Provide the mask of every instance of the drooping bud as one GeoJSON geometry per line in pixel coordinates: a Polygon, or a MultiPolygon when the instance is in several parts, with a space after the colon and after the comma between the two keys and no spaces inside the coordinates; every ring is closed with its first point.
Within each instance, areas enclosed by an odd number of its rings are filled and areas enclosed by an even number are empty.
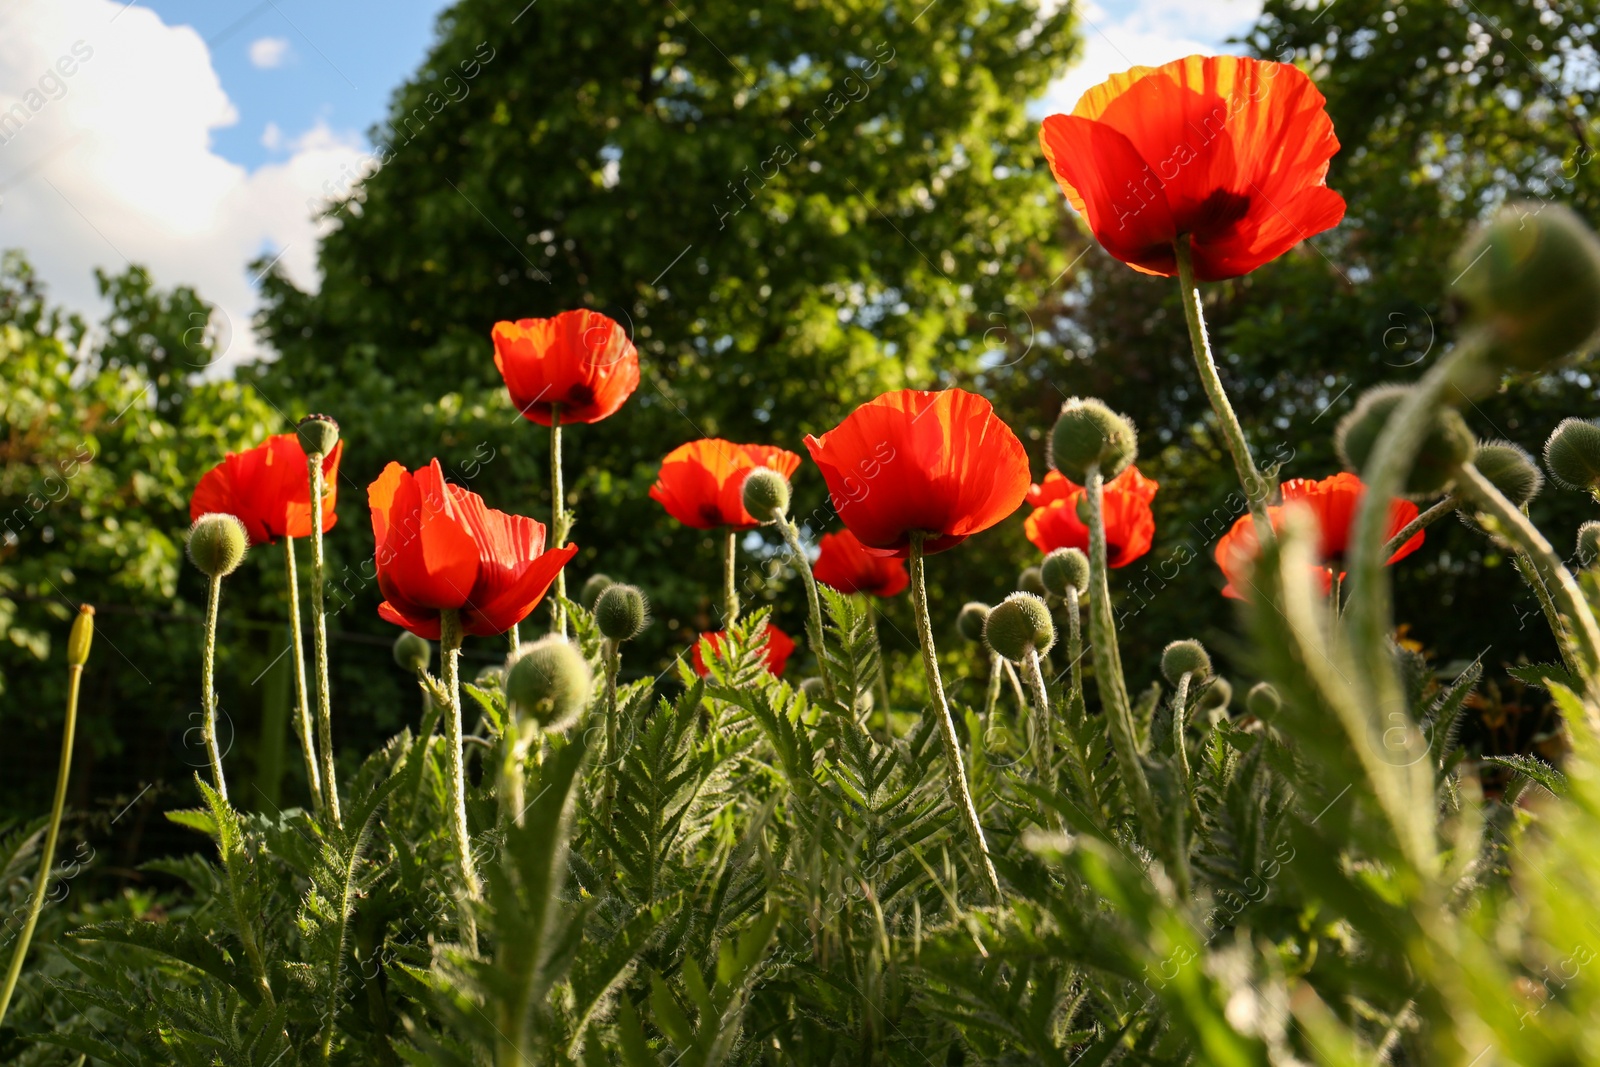
{"type": "Polygon", "coordinates": [[[957,617],[957,628],[962,637],[973,643],[982,643],[984,635],[984,626],[991,609],[988,605],[976,601],[965,603],[957,617]]]}
{"type": "MultiPolygon", "coordinates": [[[[1476,446],[1475,438],[1456,409],[1444,407],[1432,411],[1433,424],[1418,450],[1404,488],[1407,495],[1433,495],[1446,489],[1454,479],[1461,465],[1472,460],[1476,446]]],[[[1336,449],[1346,468],[1359,475],[1366,467],[1374,447],[1394,411],[1410,393],[1411,386],[1377,386],[1363,393],[1352,411],[1341,420],[1335,432],[1336,449]]]]}
{"type": "Polygon", "coordinates": [[[1546,467],[1553,481],[1560,487],[1572,490],[1592,490],[1600,485],[1600,425],[1577,418],[1568,418],[1559,423],[1546,443],[1544,454],[1546,467]]]}
{"type": "Polygon", "coordinates": [[[1579,560],[1585,568],[1592,567],[1600,556],[1600,521],[1590,520],[1580,526],[1577,536],[1577,552],[1579,560]]]}
{"type": "Polygon", "coordinates": [[[774,522],[787,514],[790,502],[790,488],[788,480],[779,472],[765,467],[754,468],[747,476],[743,484],[743,504],[745,511],[761,523],[774,522]]]}
{"type": "Polygon", "coordinates": [[[1060,548],[1046,555],[1040,567],[1042,579],[1046,588],[1055,595],[1065,598],[1068,588],[1073,589],[1081,596],[1087,592],[1090,573],[1090,565],[1087,555],[1078,548],[1060,548]]]}
{"type": "Polygon", "coordinates": [[[1161,673],[1170,684],[1176,685],[1185,674],[1191,675],[1191,682],[1204,680],[1210,675],[1212,667],[1209,655],[1201,643],[1191,639],[1172,641],[1163,650],[1160,665],[1161,673]]]}
{"type": "Polygon", "coordinates": [[[1493,441],[1479,446],[1472,463],[1480,474],[1516,507],[1524,507],[1538,495],[1543,485],[1543,475],[1532,456],[1519,446],[1507,441],[1493,441]]]}
{"type": "Polygon", "coordinates": [[[1123,472],[1137,457],[1137,432],[1132,422],[1096,399],[1071,398],[1064,404],[1051,434],[1051,457],[1054,468],[1067,478],[1081,485],[1086,483],[1089,471],[1096,468],[1107,481],[1123,472]]]}
{"type": "Polygon", "coordinates": [[[595,573],[586,580],[580,591],[580,601],[586,610],[593,612],[600,596],[605,590],[615,583],[613,579],[602,573],[595,573]]]}
{"type": "Polygon", "coordinates": [[[1274,717],[1281,708],[1282,701],[1278,692],[1270,683],[1262,681],[1256,684],[1248,692],[1246,698],[1246,710],[1258,719],[1266,721],[1274,717]]]}
{"type": "Polygon", "coordinates": [[[71,627],[67,645],[67,661],[69,666],[82,667],[87,663],[93,639],[95,609],[90,604],[83,604],[71,627]]]}
{"type": "Polygon", "coordinates": [[[411,674],[419,674],[428,670],[431,663],[433,649],[431,642],[409,631],[403,631],[394,643],[392,652],[395,662],[401,669],[411,674]]]}
{"type": "Polygon", "coordinates": [[[225,577],[237,569],[245,557],[249,544],[248,534],[242,522],[234,515],[223,513],[207,513],[196,520],[191,528],[188,539],[187,552],[191,561],[203,573],[212,578],[225,577]]]}
{"type": "Polygon", "coordinates": [[[1019,576],[1018,585],[1018,590],[1038,596],[1042,598],[1046,595],[1047,589],[1042,577],[1041,568],[1037,566],[1031,566],[1023,570],[1019,576]]]}
{"type": "Polygon", "coordinates": [[[1018,662],[1025,660],[1030,652],[1045,652],[1052,646],[1055,636],[1054,625],[1048,608],[1042,599],[1032,594],[1014,592],[988,613],[983,632],[984,639],[993,651],[1006,659],[1018,662]]]}
{"type": "Polygon", "coordinates": [[[326,456],[332,452],[340,437],[340,430],[336,421],[330,416],[315,414],[304,417],[297,425],[296,432],[303,451],[309,456],[318,455],[326,456]]]}
{"type": "Polygon", "coordinates": [[[1555,203],[1509,204],[1459,251],[1451,269],[1458,276],[1452,287],[1465,304],[1474,323],[1487,328],[1491,341],[1491,356],[1505,367],[1531,371],[1552,365],[1589,344],[1600,326],[1600,240],[1572,210],[1555,203]]]}
{"type": "Polygon", "coordinates": [[[592,676],[589,666],[577,648],[560,635],[553,634],[533,642],[525,643],[516,650],[506,668],[504,686],[507,700],[513,711],[532,720],[547,730],[557,730],[569,725],[588,705],[592,688],[592,676]]]}
{"type": "Polygon", "coordinates": [[[825,699],[826,687],[822,678],[818,677],[806,678],[799,687],[810,703],[818,703],[825,699]]]}
{"type": "Polygon", "coordinates": [[[1232,696],[1232,687],[1225,677],[1217,676],[1201,696],[1198,705],[1198,710],[1203,713],[1226,709],[1231,702],[1232,696]]]}
{"type": "Polygon", "coordinates": [[[594,607],[597,626],[603,636],[613,641],[621,642],[631,640],[644,630],[648,622],[648,603],[642,591],[635,586],[624,584],[612,584],[601,593],[594,607]]]}

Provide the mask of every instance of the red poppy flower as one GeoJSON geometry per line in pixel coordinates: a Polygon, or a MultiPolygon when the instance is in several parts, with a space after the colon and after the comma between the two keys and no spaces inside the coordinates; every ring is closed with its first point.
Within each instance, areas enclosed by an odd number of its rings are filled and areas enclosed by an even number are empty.
{"type": "Polygon", "coordinates": [[[640,384],[638,353],[620,324],[599,312],[571,309],[552,318],[497,322],[492,331],[496,365],[505,381],[512,400],[526,419],[550,427],[554,405],[559,405],[560,423],[593,423],[614,414],[640,384]]]}
{"type": "Polygon", "coordinates": [[[800,456],[775,446],[737,444],[715,437],[685,443],[665,456],[657,481],[648,493],[677,521],[697,529],[728,527],[738,530],[748,530],[760,525],[742,506],[743,483],[750,470],[766,466],[789,478],[799,466],[800,456]]]}
{"type": "Polygon", "coordinates": [[[806,436],[805,444],[827,483],[835,510],[865,548],[905,558],[913,531],[928,534],[923,551],[932,554],[949,548],[1005,519],[1020,506],[1029,486],[1028,460],[1020,442],[983,397],[958,389],[935,391],[904,390],[885,394],[858,407],[836,427],[820,437],[806,436]]]}
{"type": "MultiPolygon", "coordinates": [[[[244,525],[252,544],[270,543],[281,537],[308,537],[312,532],[308,459],[295,433],[271,436],[259,446],[239,453],[228,453],[225,459],[201,478],[193,494],[190,509],[192,521],[207,513],[225,513],[237,517],[244,525]]],[[[325,533],[336,525],[337,479],[343,444],[341,440],[323,460],[324,486],[322,528],[325,533]]]]}
{"type": "MultiPolygon", "coordinates": [[[[1126,566],[1146,554],[1150,548],[1155,526],[1150,504],[1159,487],[1158,483],[1143,476],[1135,466],[1131,467],[1105,484],[1103,493],[1108,565],[1113,568],[1126,566]]],[[[1030,487],[1027,499],[1036,508],[1025,520],[1025,535],[1044,554],[1060,548],[1074,547],[1087,552],[1089,548],[1089,530],[1077,513],[1086,491],[1056,471],[1050,471],[1042,484],[1030,487]]]]}
{"type": "MultiPolygon", "coordinates": [[[[765,656],[769,673],[779,678],[783,675],[788,659],[796,647],[795,642],[786,634],[774,625],[767,623],[766,631],[765,656]]],[[[702,646],[709,645],[710,653],[718,651],[726,635],[725,631],[703,633],[693,648],[691,656],[693,669],[703,678],[710,673],[705,661],[706,653],[702,653],[702,646]]]]}
{"type": "Polygon", "coordinates": [[[1085,92],[1071,114],[1046,117],[1040,135],[1042,150],[1066,196],[1110,254],[1147,274],[1176,275],[1175,240],[1191,238],[1196,279],[1218,280],[1246,274],[1343,219],[1345,201],[1325,184],[1328,162],[1339,147],[1323,98],[1308,76],[1292,65],[1232,56],[1193,56],[1153,68],[1136,66],[1085,92]]]}
{"type": "Polygon", "coordinates": [[[427,639],[440,639],[440,612],[459,609],[463,632],[479,636],[501,634],[530,615],[577,547],[571,545],[545,552],[545,526],[535,520],[488,509],[480,496],[445,482],[437,459],[413,474],[392,461],[368,489],[376,551],[377,582],[385,600],[379,607],[379,616],[427,639]]]}
{"type": "Polygon", "coordinates": [[[825,534],[820,538],[819,556],[813,567],[813,575],[817,581],[846,594],[860,592],[883,598],[893,597],[903,591],[909,583],[909,577],[902,560],[868,552],[848,529],[837,533],[825,534]]]}
{"type": "MultiPolygon", "coordinates": [[[[1331,574],[1336,568],[1343,579],[1342,564],[1365,488],[1357,476],[1343,472],[1321,480],[1293,479],[1282,485],[1283,504],[1267,508],[1275,530],[1281,528],[1281,519],[1288,505],[1296,503],[1309,508],[1319,527],[1318,571],[1324,592],[1331,588],[1331,574]]],[[[1227,581],[1222,594],[1235,599],[1247,599],[1241,588],[1248,583],[1248,573],[1259,548],[1251,515],[1241,515],[1230,531],[1219,540],[1213,554],[1227,581]]],[[[1393,499],[1390,506],[1390,517],[1386,535],[1391,538],[1419,515],[1418,505],[1408,500],[1393,499]]],[[[1386,562],[1391,564],[1416,551],[1425,541],[1425,532],[1420,530],[1393,553],[1386,562]]]]}

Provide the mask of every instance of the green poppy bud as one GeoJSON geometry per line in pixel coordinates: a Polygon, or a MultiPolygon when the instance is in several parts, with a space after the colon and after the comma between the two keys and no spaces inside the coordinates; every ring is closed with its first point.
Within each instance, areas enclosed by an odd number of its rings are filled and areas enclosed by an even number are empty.
{"type": "Polygon", "coordinates": [[[982,636],[995,653],[1015,662],[1023,661],[1030,652],[1044,652],[1050,648],[1055,638],[1054,625],[1048,608],[1043,600],[1036,595],[1018,592],[1013,594],[989,611],[982,636]]]}
{"type": "Polygon", "coordinates": [[[586,610],[593,612],[600,596],[605,590],[615,583],[613,579],[602,573],[597,573],[590,576],[585,582],[580,591],[580,601],[586,610]]]}
{"type": "Polygon", "coordinates": [[[1518,508],[1525,506],[1538,495],[1543,485],[1543,475],[1532,456],[1519,446],[1507,441],[1494,441],[1480,445],[1473,459],[1473,464],[1480,474],[1518,508]]]}
{"type": "Polygon", "coordinates": [[[1185,674],[1191,675],[1191,681],[1199,681],[1209,677],[1212,667],[1208,653],[1200,642],[1189,639],[1169,643],[1163,651],[1160,665],[1161,673],[1170,684],[1176,685],[1185,674]]]}
{"type": "Polygon", "coordinates": [[[394,643],[392,652],[395,662],[400,668],[410,674],[419,674],[426,671],[431,664],[432,654],[432,644],[428,640],[408,631],[403,631],[394,643]]]}
{"type": "Polygon", "coordinates": [[[1053,594],[1065,598],[1068,589],[1075,590],[1080,597],[1087,592],[1090,573],[1090,565],[1087,555],[1078,548],[1063,548],[1054,550],[1045,557],[1040,567],[1041,577],[1047,590],[1053,594]]]}
{"type": "MultiPolygon", "coordinates": [[[[1433,427],[1421,443],[1403,491],[1409,495],[1432,495],[1443,491],[1452,483],[1460,467],[1473,459],[1477,442],[1460,414],[1454,408],[1442,407],[1432,411],[1433,427]]],[[[1335,434],[1336,449],[1346,468],[1358,474],[1366,468],[1374,447],[1394,411],[1409,394],[1411,386],[1392,385],[1372,388],[1363,393],[1353,410],[1340,421],[1335,434]]]]}
{"type": "Polygon", "coordinates": [[[484,666],[477,672],[473,684],[479,688],[489,690],[502,688],[507,674],[503,666],[484,666]]]}
{"type": "Polygon", "coordinates": [[[1600,487],[1600,425],[1577,418],[1567,418],[1557,426],[1546,443],[1544,455],[1546,467],[1553,481],[1562,488],[1573,490],[1590,490],[1600,487]]]}
{"type": "Polygon", "coordinates": [[[1019,576],[1018,585],[1018,590],[1038,596],[1042,598],[1046,595],[1047,589],[1042,578],[1041,567],[1033,566],[1024,569],[1019,576]]]}
{"type": "Polygon", "coordinates": [[[957,618],[957,628],[962,637],[973,643],[982,643],[984,634],[984,627],[987,617],[991,610],[988,605],[975,601],[964,604],[957,618]]]}
{"type": "Polygon", "coordinates": [[[83,604],[71,627],[67,645],[67,661],[69,666],[82,667],[87,663],[93,638],[95,609],[90,604],[83,604]]]}
{"type": "Polygon", "coordinates": [[[1585,568],[1592,567],[1600,556],[1600,521],[1590,520],[1580,526],[1577,536],[1577,553],[1580,561],[1585,568]]]}
{"type": "Polygon", "coordinates": [[[242,522],[234,515],[223,513],[207,513],[196,520],[191,528],[186,549],[192,563],[208,577],[219,578],[233,573],[243,561],[249,546],[248,534],[242,522]]]}
{"type": "Polygon", "coordinates": [[[1246,708],[1249,713],[1258,719],[1265,721],[1270,720],[1281,708],[1282,701],[1278,691],[1269,683],[1263,681],[1256,684],[1248,692],[1246,698],[1246,708]]]}
{"type": "Polygon", "coordinates": [[[1217,676],[1201,696],[1198,705],[1198,710],[1202,713],[1225,710],[1231,702],[1232,696],[1232,686],[1225,678],[1217,676]]]}
{"type": "Polygon", "coordinates": [[[307,456],[320,455],[326,456],[332,452],[340,437],[340,430],[336,421],[330,416],[313,414],[307,416],[298,423],[296,432],[302,448],[307,456]]]}
{"type": "Polygon", "coordinates": [[[1452,287],[1465,304],[1474,323],[1486,327],[1492,341],[1491,354],[1497,362],[1512,369],[1535,370],[1546,367],[1589,345],[1600,325],[1600,240],[1572,210],[1555,203],[1509,204],[1458,252],[1451,270],[1458,276],[1452,287]]]}
{"type": "Polygon", "coordinates": [[[758,521],[764,523],[774,522],[786,515],[790,504],[790,486],[788,480],[780,473],[769,468],[759,467],[754,469],[747,475],[743,484],[742,498],[745,511],[758,521]]]}
{"type": "Polygon", "coordinates": [[[1085,485],[1090,470],[1097,468],[1106,481],[1115,478],[1137,459],[1137,433],[1133,423],[1096,399],[1070,398],[1063,406],[1051,434],[1051,457],[1054,468],[1072,481],[1085,485]]]}
{"type": "Polygon", "coordinates": [[[603,636],[613,641],[621,642],[631,640],[644,630],[648,623],[648,603],[642,591],[635,586],[624,584],[612,584],[601,593],[593,608],[598,628],[603,636]]]}
{"type": "Polygon", "coordinates": [[[592,676],[589,666],[577,648],[560,635],[550,635],[536,641],[525,643],[516,650],[506,667],[504,685],[508,702],[514,712],[531,720],[548,730],[557,730],[569,725],[587,706],[591,696],[592,676]]]}
{"type": "Polygon", "coordinates": [[[819,703],[825,699],[826,687],[824,681],[819,677],[806,678],[799,687],[810,703],[819,703]]]}

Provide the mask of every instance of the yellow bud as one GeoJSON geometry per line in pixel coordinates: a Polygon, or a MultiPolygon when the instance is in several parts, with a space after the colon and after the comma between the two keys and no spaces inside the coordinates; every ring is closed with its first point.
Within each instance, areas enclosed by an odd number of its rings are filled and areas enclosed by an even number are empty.
{"type": "Polygon", "coordinates": [[[69,666],[80,667],[85,665],[89,656],[93,637],[95,608],[88,604],[83,604],[74,622],[68,639],[67,656],[69,666]]]}

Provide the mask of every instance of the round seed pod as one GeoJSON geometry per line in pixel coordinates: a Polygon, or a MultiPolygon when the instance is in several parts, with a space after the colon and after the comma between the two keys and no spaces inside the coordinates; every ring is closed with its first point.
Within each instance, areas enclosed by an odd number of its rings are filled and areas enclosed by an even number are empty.
{"type": "Polygon", "coordinates": [[[1055,635],[1053,622],[1048,607],[1040,597],[1026,593],[1013,593],[990,611],[985,622],[983,636],[990,648],[1002,657],[1017,662],[1024,660],[1030,652],[1045,652],[1053,644],[1055,635]]]}
{"type": "Polygon", "coordinates": [[[560,635],[550,635],[536,641],[523,644],[514,654],[506,669],[505,690],[508,702],[515,713],[527,717],[549,731],[559,729],[571,723],[588,705],[592,688],[592,674],[580,651],[560,635]]]}
{"type": "Polygon", "coordinates": [[[606,589],[615,583],[613,579],[602,573],[595,573],[588,578],[583,585],[579,595],[580,602],[586,610],[593,612],[600,596],[606,589]]]}
{"type": "Polygon", "coordinates": [[[1590,520],[1580,526],[1577,536],[1577,554],[1581,563],[1585,568],[1592,567],[1600,556],[1600,521],[1590,520]]]}
{"type": "Polygon", "coordinates": [[[1488,330],[1494,360],[1509,369],[1535,370],[1550,366],[1591,343],[1600,324],[1600,243],[1591,229],[1570,209],[1555,203],[1509,204],[1459,251],[1450,270],[1458,276],[1452,288],[1466,306],[1470,320],[1488,330]]]}
{"type": "Polygon", "coordinates": [[[1051,457],[1054,468],[1066,477],[1080,484],[1087,483],[1089,470],[1097,468],[1106,481],[1115,478],[1137,459],[1137,432],[1132,422],[1097,399],[1071,398],[1063,406],[1051,434],[1051,457]]]}
{"type": "Polygon", "coordinates": [[[314,414],[305,417],[297,424],[296,433],[303,450],[308,456],[330,454],[340,439],[340,430],[336,421],[330,416],[314,414]]]}
{"type": "Polygon", "coordinates": [[[392,651],[395,662],[401,669],[411,674],[418,674],[426,671],[431,664],[432,652],[432,644],[428,640],[408,631],[403,631],[394,643],[392,651]]]}
{"type": "Polygon", "coordinates": [[[648,623],[648,603],[642,591],[634,586],[620,583],[610,585],[600,595],[593,608],[598,628],[602,635],[611,640],[620,642],[631,640],[644,630],[648,623]]]}
{"type": "MultiPolygon", "coordinates": [[[[1439,408],[1433,412],[1434,423],[1418,451],[1404,490],[1409,495],[1429,495],[1443,491],[1452,483],[1461,465],[1472,460],[1477,442],[1460,414],[1452,408],[1439,408]]],[[[1378,386],[1363,393],[1352,411],[1341,420],[1335,432],[1336,449],[1346,468],[1358,474],[1366,467],[1373,448],[1392,414],[1409,393],[1411,386],[1378,386]]]]}
{"type": "Polygon", "coordinates": [[[1480,445],[1472,462],[1480,474],[1518,508],[1525,506],[1538,495],[1543,485],[1543,475],[1533,457],[1521,447],[1506,441],[1494,441],[1480,445]]]}
{"type": "Polygon", "coordinates": [[[234,572],[244,560],[249,546],[249,538],[243,523],[234,515],[223,513],[207,513],[196,520],[190,530],[187,546],[187,553],[192,563],[203,573],[212,578],[224,577],[234,572]]]}
{"type": "Polygon", "coordinates": [[[1040,568],[1042,579],[1047,591],[1064,598],[1069,588],[1075,590],[1080,597],[1088,591],[1090,567],[1087,555],[1078,548],[1063,548],[1054,550],[1045,557],[1040,568]]]}
{"type": "Polygon", "coordinates": [[[1021,572],[1018,582],[1018,590],[1038,596],[1042,598],[1046,595],[1047,589],[1042,577],[1041,568],[1037,566],[1030,566],[1021,572]]]}
{"type": "Polygon", "coordinates": [[[1217,676],[1201,696],[1198,705],[1198,709],[1201,713],[1226,709],[1231,702],[1232,696],[1232,687],[1225,677],[1217,676]]]}
{"type": "Polygon", "coordinates": [[[962,637],[973,643],[981,643],[984,638],[984,626],[991,609],[988,605],[974,601],[964,605],[957,617],[957,628],[962,637]]]}
{"type": "Polygon", "coordinates": [[[1279,693],[1269,682],[1259,682],[1248,691],[1246,698],[1246,708],[1250,714],[1264,721],[1270,719],[1280,710],[1282,702],[1279,693]]]}
{"type": "Polygon", "coordinates": [[[1545,465],[1553,481],[1562,488],[1573,490],[1591,490],[1600,485],[1600,425],[1577,418],[1568,418],[1559,423],[1546,443],[1544,454],[1545,465]]]}
{"type": "Polygon", "coordinates": [[[1212,668],[1208,653],[1200,642],[1190,639],[1172,641],[1163,649],[1160,665],[1161,673],[1171,685],[1177,685],[1183,675],[1190,674],[1192,682],[1201,681],[1210,676],[1212,668]]]}
{"type": "Polygon", "coordinates": [[[744,510],[759,522],[765,523],[774,522],[786,515],[790,504],[790,486],[788,480],[780,473],[769,468],[759,467],[752,470],[744,480],[742,494],[744,510]]]}

